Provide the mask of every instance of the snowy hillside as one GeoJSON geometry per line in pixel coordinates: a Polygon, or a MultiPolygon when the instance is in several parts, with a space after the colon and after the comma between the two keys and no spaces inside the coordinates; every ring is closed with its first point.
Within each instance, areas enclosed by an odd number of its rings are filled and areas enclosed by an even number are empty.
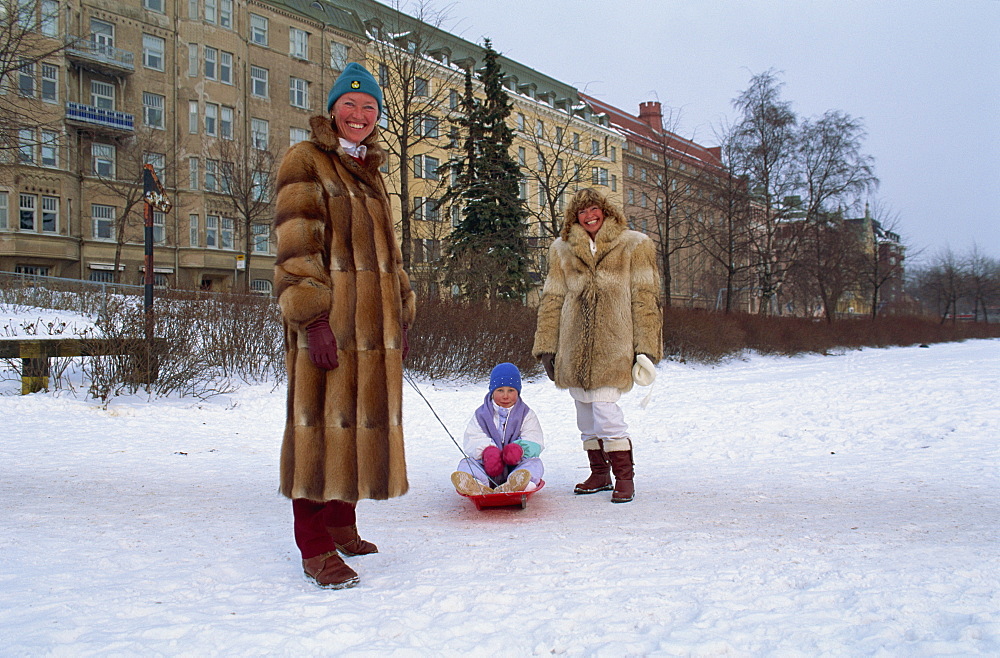
{"type": "MultiPolygon", "coordinates": [[[[572,485],[586,475],[570,398],[545,380],[525,383],[523,395],[547,431],[546,486],[525,508],[479,511],[451,490],[448,478],[460,455],[422,400],[407,386],[405,416],[411,493],[400,499],[359,504],[359,527],[382,552],[349,559],[362,578],[356,589],[324,592],[304,581],[291,535],[290,504],[275,492],[285,391],[261,385],[209,400],[115,398],[107,408],[66,394],[14,395],[15,382],[5,382],[0,404],[5,436],[0,446],[0,641],[3,656],[178,655],[274,656],[582,655],[1000,655],[1000,340],[791,358],[752,358],[715,367],[662,363],[648,408],[638,406],[646,391],[636,390],[623,401],[635,441],[637,498],[630,504],[612,505],[605,494],[573,496],[572,485]]],[[[418,380],[421,389],[456,436],[483,397],[485,384],[447,385],[418,380]]]]}

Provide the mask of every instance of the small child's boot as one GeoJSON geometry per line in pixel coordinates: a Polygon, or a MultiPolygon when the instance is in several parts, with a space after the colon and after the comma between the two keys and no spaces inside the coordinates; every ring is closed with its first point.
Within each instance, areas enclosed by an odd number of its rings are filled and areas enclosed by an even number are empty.
{"type": "Polygon", "coordinates": [[[456,471],[451,476],[451,480],[457,491],[462,494],[470,496],[488,494],[493,492],[490,488],[484,485],[470,474],[462,471],[456,471]]]}
{"type": "Polygon", "coordinates": [[[517,469],[509,475],[507,481],[495,488],[496,493],[510,493],[524,491],[531,479],[531,475],[529,471],[525,469],[517,469]]]}

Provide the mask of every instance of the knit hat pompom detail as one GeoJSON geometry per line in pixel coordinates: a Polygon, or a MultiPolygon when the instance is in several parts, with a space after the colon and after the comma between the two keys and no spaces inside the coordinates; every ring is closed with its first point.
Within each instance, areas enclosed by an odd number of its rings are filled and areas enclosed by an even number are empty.
{"type": "Polygon", "coordinates": [[[377,102],[380,117],[383,110],[383,93],[377,82],[370,72],[360,64],[353,62],[347,65],[332,87],[329,93],[327,107],[327,113],[331,111],[336,101],[345,93],[354,92],[365,93],[373,97],[377,102]]]}
{"type": "Polygon", "coordinates": [[[520,393],[522,385],[519,371],[514,364],[508,362],[499,364],[492,370],[490,378],[490,393],[501,387],[510,387],[515,389],[520,393]]]}

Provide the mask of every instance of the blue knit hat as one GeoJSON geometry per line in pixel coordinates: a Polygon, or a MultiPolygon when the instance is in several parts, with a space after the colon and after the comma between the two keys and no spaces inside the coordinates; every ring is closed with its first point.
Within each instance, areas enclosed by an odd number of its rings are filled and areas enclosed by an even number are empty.
{"type": "Polygon", "coordinates": [[[501,387],[511,387],[515,389],[520,393],[521,389],[521,377],[518,368],[513,364],[508,362],[499,364],[492,370],[490,378],[490,393],[501,387]]]}
{"type": "Polygon", "coordinates": [[[372,74],[360,64],[351,62],[347,65],[330,90],[328,98],[327,112],[329,113],[338,98],[347,92],[357,92],[369,94],[377,100],[379,116],[381,116],[383,105],[383,96],[382,91],[372,74]]]}

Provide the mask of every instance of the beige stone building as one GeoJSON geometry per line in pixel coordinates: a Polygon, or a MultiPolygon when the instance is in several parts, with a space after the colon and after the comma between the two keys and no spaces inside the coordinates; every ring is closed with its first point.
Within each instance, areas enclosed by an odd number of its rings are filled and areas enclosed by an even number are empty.
{"type": "MultiPolygon", "coordinates": [[[[308,137],[308,117],[325,112],[328,88],[347,62],[360,61],[382,76],[387,45],[419,58],[429,72],[413,91],[432,101],[407,124],[422,137],[385,169],[398,211],[405,193],[410,226],[401,232],[414,277],[426,293],[439,293],[447,235],[460,209],[437,207],[449,180],[440,172],[462,142],[453,121],[464,85],[464,72],[481,62],[481,47],[372,1],[240,0],[37,0],[39,51],[50,55],[27,57],[3,82],[3,94],[29,107],[39,124],[19,130],[0,167],[0,271],[113,282],[140,284],[144,273],[141,168],[152,163],[174,207],[167,213],[154,213],[154,273],[157,286],[217,290],[248,288],[264,294],[271,290],[273,255],[268,204],[277,163],[289,145],[308,137]],[[418,44],[406,36],[427,34],[418,44]]],[[[568,194],[581,185],[599,184],[621,199],[623,137],[607,116],[584,102],[574,88],[508,59],[502,59],[518,137],[513,149],[523,168],[522,195],[532,215],[529,238],[534,249],[533,277],[544,277],[544,255],[568,194]]],[[[384,128],[390,148],[399,140],[384,128]]]]}

